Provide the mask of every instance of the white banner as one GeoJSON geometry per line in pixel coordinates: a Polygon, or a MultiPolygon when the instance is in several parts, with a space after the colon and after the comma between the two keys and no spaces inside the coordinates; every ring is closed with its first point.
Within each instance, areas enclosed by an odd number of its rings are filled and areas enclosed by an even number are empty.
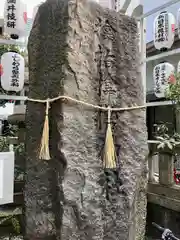
{"type": "Polygon", "coordinates": [[[0,205],[11,203],[13,202],[14,190],[14,152],[0,152],[0,205]]]}

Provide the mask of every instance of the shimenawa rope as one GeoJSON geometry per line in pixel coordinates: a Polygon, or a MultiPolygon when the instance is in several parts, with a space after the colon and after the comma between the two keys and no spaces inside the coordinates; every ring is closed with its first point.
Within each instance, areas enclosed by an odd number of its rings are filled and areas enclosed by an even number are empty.
{"type": "MultiPolygon", "coordinates": [[[[113,142],[111,126],[110,121],[110,117],[111,111],[126,111],[140,109],[146,108],[146,106],[145,105],[139,106],[136,105],[131,107],[115,108],[111,108],[110,106],[106,107],[104,107],[96,105],[79,100],[73,98],[68,96],[60,96],[50,99],[48,98],[44,100],[39,99],[27,98],[28,101],[42,103],[46,103],[46,108],[44,125],[43,130],[39,155],[39,159],[45,160],[49,160],[51,159],[49,149],[49,113],[50,103],[51,103],[60,99],[67,100],[71,101],[78,104],[81,104],[88,107],[105,111],[108,111],[108,124],[106,136],[106,145],[111,146],[110,148],[114,150],[114,145],[110,144],[109,143],[109,142],[113,142]]],[[[109,166],[110,167],[115,167],[115,160],[116,156],[111,153],[112,159],[113,159],[109,166]]],[[[109,159],[108,155],[103,157],[107,159],[109,159]]],[[[107,165],[107,161],[105,160],[104,164],[108,167],[107,165]]],[[[111,152],[109,148],[109,154],[111,152]]]]}
{"type": "Polygon", "coordinates": [[[111,124],[111,114],[110,105],[108,108],[108,121],[106,135],[104,150],[103,165],[104,168],[107,169],[116,169],[117,166],[116,161],[117,159],[116,152],[114,144],[112,131],[111,124]]]}

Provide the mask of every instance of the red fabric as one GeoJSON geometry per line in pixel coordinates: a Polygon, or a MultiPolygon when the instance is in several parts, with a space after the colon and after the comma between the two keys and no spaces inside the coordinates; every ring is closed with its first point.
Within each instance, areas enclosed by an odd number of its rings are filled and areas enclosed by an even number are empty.
{"type": "Polygon", "coordinates": [[[176,184],[179,184],[180,182],[178,178],[176,176],[176,169],[174,167],[174,180],[176,184]]]}
{"type": "Polygon", "coordinates": [[[175,32],[175,24],[172,24],[172,32],[175,32]]]}
{"type": "Polygon", "coordinates": [[[4,75],[3,74],[3,68],[1,64],[0,65],[0,76],[4,75]]]}
{"type": "Polygon", "coordinates": [[[27,23],[27,12],[24,12],[23,14],[24,22],[27,23]]]}

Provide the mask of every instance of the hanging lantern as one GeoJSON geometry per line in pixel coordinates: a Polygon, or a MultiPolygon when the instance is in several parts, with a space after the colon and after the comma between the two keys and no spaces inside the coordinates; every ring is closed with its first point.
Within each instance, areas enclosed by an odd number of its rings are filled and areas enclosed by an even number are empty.
{"type": "Polygon", "coordinates": [[[167,63],[161,63],[155,66],[154,69],[153,73],[154,85],[154,92],[156,96],[156,97],[160,98],[164,98],[165,96],[165,92],[168,86],[169,82],[169,78],[173,73],[174,75],[175,70],[174,66],[172,64],[165,62],[167,63]]]}
{"type": "Polygon", "coordinates": [[[13,52],[6,52],[8,53],[4,53],[1,58],[1,66],[2,70],[1,79],[1,85],[4,90],[9,91],[13,91],[18,92],[22,90],[24,85],[24,84],[25,64],[24,59],[20,54],[13,52]]]}
{"type": "Polygon", "coordinates": [[[173,45],[175,33],[175,19],[174,15],[165,11],[163,12],[162,12],[155,18],[154,23],[154,42],[155,48],[159,50],[164,49],[169,49],[173,45]]]}
{"type": "Polygon", "coordinates": [[[179,39],[180,37],[180,9],[178,9],[177,14],[177,24],[178,34],[179,39]]]}
{"type": "Polygon", "coordinates": [[[25,35],[26,31],[27,17],[27,13],[26,4],[25,4],[20,0],[7,0],[5,1],[4,18],[4,32],[9,35],[13,39],[17,39],[20,37],[26,36],[25,35]]]}

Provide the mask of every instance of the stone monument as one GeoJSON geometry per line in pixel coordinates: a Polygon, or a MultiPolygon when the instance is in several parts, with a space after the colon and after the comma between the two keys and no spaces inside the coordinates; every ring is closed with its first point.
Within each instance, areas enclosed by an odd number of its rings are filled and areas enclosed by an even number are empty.
{"type": "MultiPolygon", "coordinates": [[[[113,181],[109,183],[102,164],[102,157],[107,121],[107,112],[95,109],[69,101],[57,100],[52,103],[49,110],[50,134],[50,149],[51,161],[39,160],[39,150],[45,113],[45,107],[43,103],[27,102],[26,123],[26,166],[27,170],[25,186],[25,239],[95,240],[142,240],[145,230],[146,206],[147,164],[147,140],[145,116],[145,110],[141,109],[121,112],[112,112],[111,117],[117,156],[117,167],[113,181]]],[[[96,105],[105,106],[109,104],[113,107],[129,107],[133,105],[144,105],[143,90],[139,62],[137,27],[135,20],[114,11],[103,8],[95,2],[80,0],[48,0],[39,7],[30,35],[28,44],[29,58],[29,97],[35,99],[46,99],[64,95],[96,105]]]]}

